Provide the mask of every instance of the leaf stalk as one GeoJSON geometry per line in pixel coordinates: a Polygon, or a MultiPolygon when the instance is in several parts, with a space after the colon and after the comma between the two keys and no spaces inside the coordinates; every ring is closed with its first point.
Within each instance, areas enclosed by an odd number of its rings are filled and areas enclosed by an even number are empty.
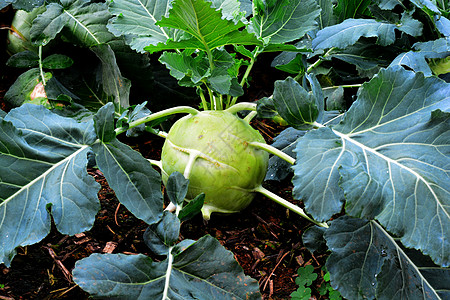
{"type": "Polygon", "coordinates": [[[242,103],[235,104],[224,110],[230,113],[235,114],[240,111],[244,110],[251,111],[256,111],[257,104],[256,103],[244,102],[240,102],[242,103]]]}
{"type": "Polygon", "coordinates": [[[128,127],[124,127],[116,128],[115,130],[117,135],[127,131],[127,130],[148,122],[167,116],[178,113],[186,113],[194,115],[195,115],[200,112],[199,111],[191,107],[187,106],[177,106],[179,107],[175,107],[164,110],[161,111],[136,120],[132,122],[130,122],[128,127]]]}
{"type": "MultiPolygon", "coordinates": [[[[246,70],[241,80],[240,84],[243,88],[247,80],[249,75],[256,61],[256,58],[262,51],[261,47],[257,46],[254,51],[254,55],[251,59],[250,57],[250,62],[246,69],[246,70]]],[[[230,107],[236,104],[238,97],[236,96],[232,98],[230,103],[229,104],[230,107]]]]}
{"type": "Polygon", "coordinates": [[[321,227],[327,228],[330,226],[324,222],[319,222],[310,217],[305,213],[303,209],[293,204],[279,196],[266,189],[260,185],[253,190],[256,192],[258,192],[279,204],[298,214],[304,218],[308,220],[321,227]]]}
{"type": "Polygon", "coordinates": [[[294,164],[296,160],[296,159],[292,157],[278,149],[270,145],[264,143],[256,142],[252,142],[248,144],[250,145],[260,149],[264,150],[274,155],[275,155],[291,164],[294,164]]]}
{"type": "Polygon", "coordinates": [[[39,62],[39,67],[41,79],[44,86],[46,85],[45,75],[43,70],[42,55],[42,50],[43,46],[41,44],[38,48],[39,62]]]}

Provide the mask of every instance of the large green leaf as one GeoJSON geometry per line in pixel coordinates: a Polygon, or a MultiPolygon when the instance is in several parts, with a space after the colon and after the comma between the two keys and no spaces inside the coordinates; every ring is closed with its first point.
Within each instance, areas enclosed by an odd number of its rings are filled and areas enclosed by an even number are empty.
{"type": "Polygon", "coordinates": [[[449,14],[447,14],[447,18],[443,16],[435,16],[435,21],[436,27],[441,34],[446,37],[449,37],[450,35],[450,20],[448,19],[449,15],[448,17],[449,14]]]}
{"type": "Polygon", "coordinates": [[[236,75],[232,74],[232,72],[235,61],[226,51],[220,51],[217,49],[212,50],[213,61],[215,68],[211,71],[209,61],[204,52],[200,53],[194,57],[191,55],[190,51],[184,51],[180,53],[170,52],[164,52],[160,57],[159,61],[165,65],[169,69],[172,76],[179,80],[179,84],[183,86],[196,86],[201,84],[206,81],[210,84],[212,89],[223,95],[228,94],[235,96],[239,96],[243,94],[242,87],[238,84],[236,75]]]}
{"type": "Polygon", "coordinates": [[[10,4],[12,4],[14,8],[14,9],[21,10],[30,11],[37,7],[41,6],[44,2],[44,0],[36,0],[32,1],[26,0],[0,0],[0,10],[1,10],[10,4]]]}
{"type": "Polygon", "coordinates": [[[116,138],[114,114],[114,107],[112,103],[108,103],[99,109],[97,113],[93,117],[96,134],[99,140],[104,143],[108,143],[116,138]]]}
{"type": "Polygon", "coordinates": [[[363,41],[357,41],[354,45],[348,46],[345,50],[337,52],[332,53],[330,57],[338,59],[354,65],[355,65],[361,77],[368,77],[370,78],[378,72],[380,68],[388,66],[392,59],[391,55],[395,55],[395,49],[391,48],[387,49],[379,45],[375,45],[372,43],[367,43],[363,41]],[[381,52],[384,55],[380,55],[381,52]]]}
{"type": "Polygon", "coordinates": [[[93,149],[96,155],[96,159],[98,167],[102,171],[110,186],[114,190],[119,201],[132,213],[138,218],[144,221],[148,224],[155,223],[161,218],[163,209],[163,200],[161,190],[161,178],[158,172],[152,168],[151,164],[138,152],[115,139],[109,143],[98,143],[93,145],[93,149]]]}
{"type": "Polygon", "coordinates": [[[404,9],[405,7],[401,1],[397,0],[377,0],[375,1],[379,8],[383,10],[390,10],[392,11],[397,5],[401,5],[404,9]]]}
{"type": "Polygon", "coordinates": [[[173,172],[169,177],[166,184],[167,192],[170,201],[175,205],[180,205],[184,202],[187,192],[189,184],[189,180],[185,178],[182,173],[177,172],[173,172]]]}
{"type": "MultiPolygon", "coordinates": [[[[41,79],[42,81],[40,70],[36,67],[25,72],[18,77],[14,83],[8,90],[5,94],[4,99],[14,107],[20,106],[23,102],[30,102],[34,100],[30,98],[37,85],[40,83],[42,84],[41,79]]],[[[45,77],[46,81],[51,78],[51,74],[46,72],[45,77]]]]}
{"type": "Polygon", "coordinates": [[[92,1],[82,1],[87,3],[78,6],[74,6],[79,2],[75,1],[74,5],[69,8],[64,10],[64,15],[68,15],[65,25],[64,35],[66,39],[84,47],[89,47],[110,42],[110,41],[115,39],[114,35],[110,33],[106,26],[107,22],[111,18],[111,14],[108,12],[106,3],[89,3],[92,1]]]}
{"type": "Polygon", "coordinates": [[[397,65],[401,65],[406,66],[417,72],[423,72],[427,76],[431,76],[432,72],[427,60],[425,59],[436,58],[444,58],[450,56],[450,38],[441,38],[436,40],[414,44],[413,48],[418,51],[411,51],[404,53],[399,54],[391,63],[390,66],[397,65]]]}
{"type": "Polygon", "coordinates": [[[317,220],[328,220],[332,215],[340,212],[345,198],[347,202],[345,208],[347,213],[354,216],[376,219],[391,232],[399,236],[405,246],[419,249],[431,256],[436,263],[444,266],[449,265],[450,251],[450,184],[448,167],[450,163],[449,97],[450,93],[450,85],[439,79],[432,77],[424,78],[423,74],[407,71],[397,66],[383,70],[360,89],[357,100],[349,110],[341,123],[331,128],[327,127],[312,131],[299,140],[296,151],[298,159],[294,168],[294,194],[297,199],[304,199],[307,211],[317,220]]]}
{"type": "Polygon", "coordinates": [[[284,0],[282,1],[254,1],[255,14],[251,21],[250,28],[259,38],[265,40],[265,43],[281,44],[302,38],[307,32],[314,29],[318,26],[316,20],[320,13],[320,9],[315,0],[284,0]]]}
{"type": "Polygon", "coordinates": [[[45,45],[53,39],[60,33],[63,28],[67,28],[67,35],[70,40],[87,47],[100,44],[105,43],[115,38],[106,28],[107,20],[111,17],[108,11],[105,3],[91,3],[87,0],[67,0],[60,3],[51,3],[46,7],[46,11],[38,16],[34,21],[30,33],[32,42],[41,45],[45,45]]]}
{"type": "Polygon", "coordinates": [[[444,37],[446,38],[441,38],[439,39],[426,42],[422,42],[414,44],[413,48],[418,51],[425,54],[425,57],[430,58],[444,58],[450,55],[450,37],[444,37]]]}
{"type": "Polygon", "coordinates": [[[145,232],[143,238],[147,246],[151,249],[154,254],[166,256],[173,245],[177,242],[179,238],[180,228],[180,219],[174,214],[168,211],[164,211],[162,218],[159,222],[150,225],[145,232]]]}
{"type": "MultiPolygon", "coordinates": [[[[318,116],[322,113],[320,108],[318,106],[318,102],[316,97],[313,93],[309,92],[291,77],[286,78],[288,79],[282,81],[280,80],[275,82],[275,86],[273,96],[275,108],[283,119],[290,125],[297,129],[307,129],[311,128],[313,123],[317,120],[318,116]]],[[[322,102],[323,104],[323,97],[322,102]]]]}
{"type": "Polygon", "coordinates": [[[139,52],[144,52],[144,47],[151,44],[165,43],[170,38],[174,39],[174,33],[172,30],[155,25],[155,23],[163,17],[168,15],[171,0],[114,0],[109,5],[109,12],[115,16],[108,26],[110,30],[118,35],[122,34],[126,35],[126,39],[131,48],[139,52]]]}
{"type": "Polygon", "coordinates": [[[184,82],[184,85],[186,85],[188,81],[192,81],[191,85],[199,85],[206,77],[210,76],[210,72],[209,65],[207,58],[201,55],[194,57],[185,52],[179,53],[165,52],[160,56],[159,61],[163,64],[170,70],[170,74],[177,79],[184,82]]]}
{"type": "Polygon", "coordinates": [[[121,113],[123,108],[127,108],[129,105],[129,95],[131,86],[131,82],[126,78],[123,77],[117,64],[115,55],[113,51],[109,45],[102,44],[91,47],[91,49],[97,56],[100,59],[102,68],[102,77],[101,79],[103,90],[107,95],[112,97],[113,101],[116,106],[118,111],[121,113]]]}
{"type": "Polygon", "coordinates": [[[392,44],[396,40],[395,29],[396,29],[417,35],[421,33],[420,23],[413,22],[409,21],[404,24],[395,24],[369,19],[347,19],[339,24],[327,27],[318,32],[316,37],[312,42],[313,49],[323,49],[335,47],[343,49],[350,45],[354,44],[362,37],[377,37],[377,43],[384,46],[392,44]]]}
{"type": "Polygon", "coordinates": [[[96,161],[99,168],[102,171],[110,186],[115,192],[118,199],[126,208],[138,218],[143,220],[148,224],[156,223],[161,219],[163,210],[163,197],[161,191],[161,176],[141,154],[130,147],[122,143],[115,138],[114,123],[114,108],[111,103],[101,108],[95,117],[95,129],[102,142],[95,143],[92,148],[96,156],[96,161]]]}
{"type": "MultiPolygon", "coordinates": [[[[272,146],[278,149],[292,157],[295,158],[295,154],[293,151],[295,148],[298,138],[304,135],[306,131],[297,130],[292,127],[288,127],[288,128],[282,131],[279,135],[275,137],[272,146]]],[[[266,175],[265,180],[281,181],[285,179],[292,174],[291,164],[274,155],[269,160],[269,164],[266,175]]]]}
{"type": "Polygon", "coordinates": [[[423,53],[411,51],[408,52],[399,54],[391,63],[390,66],[398,65],[402,66],[406,66],[415,71],[416,72],[420,72],[424,73],[425,76],[431,76],[432,74],[431,68],[429,66],[423,53]]]}
{"type": "Polygon", "coordinates": [[[9,266],[14,255],[16,247],[33,244],[40,241],[49,233],[51,225],[51,217],[60,232],[71,235],[88,230],[92,227],[97,212],[99,208],[99,202],[96,195],[100,186],[86,172],[88,146],[96,140],[93,122],[78,123],[73,119],[61,117],[40,106],[25,104],[20,107],[11,111],[4,119],[0,119],[0,261],[9,266]]]}
{"type": "Polygon", "coordinates": [[[329,26],[334,25],[338,22],[337,21],[336,17],[333,12],[334,6],[333,1],[331,0],[317,0],[317,4],[318,3],[321,10],[320,9],[320,14],[318,18],[318,22],[319,28],[317,29],[322,29],[329,26]]]}
{"type": "MultiPolygon", "coordinates": [[[[216,10],[220,10],[224,18],[227,19],[238,21],[244,18],[244,17],[247,12],[245,12],[245,4],[238,0],[209,0],[212,4],[212,5],[216,10]]],[[[249,13],[251,12],[251,8],[248,12],[249,13]]]]}
{"type": "Polygon", "coordinates": [[[93,296],[106,299],[150,299],[154,300],[163,299],[164,291],[167,287],[167,299],[231,299],[261,299],[258,283],[244,274],[242,269],[234,259],[233,254],[225,249],[217,240],[208,235],[191,244],[186,248],[177,245],[172,251],[173,255],[173,264],[170,269],[168,260],[157,262],[152,261],[149,257],[142,255],[106,254],[94,254],[77,262],[73,273],[75,282],[82,288],[87,291],[93,296]],[[167,276],[171,279],[166,283],[167,276]]]}
{"type": "Polygon", "coordinates": [[[343,217],[332,222],[330,228],[326,230],[324,236],[332,252],[327,261],[326,266],[331,275],[331,283],[334,288],[340,291],[342,295],[348,299],[446,299],[450,292],[450,268],[441,268],[430,263],[422,257],[405,251],[392,236],[387,233],[377,222],[343,217]]]}
{"type": "Polygon", "coordinates": [[[157,45],[151,45],[144,48],[146,50],[152,52],[171,49],[198,49],[208,51],[223,46],[232,44],[251,45],[261,44],[254,35],[249,33],[245,30],[238,30],[245,25],[240,21],[236,23],[230,20],[223,19],[220,11],[216,11],[211,5],[211,3],[204,0],[192,1],[194,0],[175,0],[172,4],[168,17],[164,17],[155,24],[164,27],[168,27],[182,30],[191,36],[187,38],[179,41],[170,40],[166,43],[160,43],[157,45]]]}
{"type": "Polygon", "coordinates": [[[419,8],[422,9],[426,9],[430,10],[435,13],[439,13],[439,10],[435,3],[432,3],[435,1],[425,0],[412,0],[411,2],[419,8]]]}

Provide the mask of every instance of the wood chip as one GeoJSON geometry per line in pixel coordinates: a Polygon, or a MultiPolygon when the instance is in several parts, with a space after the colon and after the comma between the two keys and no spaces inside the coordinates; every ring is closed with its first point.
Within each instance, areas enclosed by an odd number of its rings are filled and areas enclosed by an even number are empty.
{"type": "Polygon", "coordinates": [[[79,233],[74,235],[76,236],[74,237],[81,238],[85,237],[85,234],[83,233],[79,233]]]}
{"type": "Polygon", "coordinates": [[[85,243],[91,240],[89,237],[86,237],[81,240],[73,242],[78,245],[84,244],[85,243]]]}
{"type": "Polygon", "coordinates": [[[265,255],[259,248],[255,247],[252,252],[254,259],[259,260],[260,260],[265,257],[265,255]]]}
{"type": "Polygon", "coordinates": [[[295,259],[297,262],[299,266],[303,266],[304,262],[304,260],[302,256],[300,255],[298,256],[296,256],[295,259]]]}
{"type": "Polygon", "coordinates": [[[103,249],[102,252],[105,253],[112,253],[118,245],[118,243],[116,242],[109,241],[111,242],[107,242],[107,243],[103,249]]]}
{"type": "Polygon", "coordinates": [[[140,253],[133,252],[124,251],[121,253],[125,254],[130,255],[137,255],[140,253]]]}
{"type": "Polygon", "coordinates": [[[269,283],[269,298],[271,298],[273,294],[273,280],[270,280],[269,283]]]}

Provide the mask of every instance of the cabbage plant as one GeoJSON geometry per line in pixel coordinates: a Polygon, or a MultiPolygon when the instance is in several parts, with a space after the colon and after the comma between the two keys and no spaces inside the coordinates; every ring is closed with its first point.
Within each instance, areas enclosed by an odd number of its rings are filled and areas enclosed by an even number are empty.
{"type": "MultiPolygon", "coordinates": [[[[363,1],[362,5],[339,0],[336,7],[331,1],[222,1],[190,0],[156,1],[115,0],[109,3],[70,0],[50,2],[34,20],[30,33],[33,42],[40,47],[59,35],[91,49],[100,60],[103,87],[100,92],[112,100],[98,109],[82,110],[83,118],[68,117],[68,111],[52,110],[28,103],[2,114],[0,125],[0,222],[0,261],[9,266],[17,248],[39,242],[48,234],[52,220],[61,233],[72,235],[92,228],[99,205],[96,195],[98,184],[85,172],[91,154],[121,203],[138,218],[150,225],[142,238],[154,254],[164,257],[160,262],[143,255],[95,254],[78,262],[73,272],[75,282],[94,297],[125,299],[261,299],[257,281],[245,275],[230,253],[211,237],[179,241],[180,223],[201,212],[206,220],[218,213],[241,212],[259,192],[310,221],[313,225],[303,236],[305,245],[312,251],[328,247],[330,254],[326,264],[332,287],[349,299],[370,298],[406,298],[439,299],[448,297],[450,289],[449,277],[450,229],[449,131],[450,85],[440,78],[433,63],[445,60],[449,53],[448,12],[445,3],[363,1]],[[198,107],[177,106],[151,113],[144,104],[129,106],[129,81],[123,77],[117,64],[113,44],[118,40],[140,54],[148,53],[166,67],[181,86],[194,89],[199,98],[198,107]],[[279,52],[271,65],[292,75],[275,82],[272,96],[250,103],[238,101],[244,92],[257,58],[268,52],[279,52]],[[119,134],[136,135],[144,129],[165,139],[160,161],[149,160],[117,139],[119,134]],[[256,117],[281,120],[289,126],[269,146],[250,123],[256,117]],[[292,175],[294,204],[262,187],[265,180],[282,180],[292,175]],[[364,83],[345,83],[350,76],[339,65],[352,65],[364,83]],[[354,101],[346,107],[343,93],[358,89],[354,101]],[[174,116],[178,118],[167,133],[161,129],[160,124],[174,116]],[[343,84],[325,86],[335,72],[343,84]],[[165,207],[161,190],[163,182],[170,203],[165,207]],[[424,25],[434,33],[431,40],[424,32],[424,25]]],[[[37,58],[37,73],[44,73],[41,52],[37,58]]],[[[66,95],[64,89],[57,89],[53,102],[66,95]]],[[[71,106],[75,106],[77,98],[70,96],[71,106]]]]}

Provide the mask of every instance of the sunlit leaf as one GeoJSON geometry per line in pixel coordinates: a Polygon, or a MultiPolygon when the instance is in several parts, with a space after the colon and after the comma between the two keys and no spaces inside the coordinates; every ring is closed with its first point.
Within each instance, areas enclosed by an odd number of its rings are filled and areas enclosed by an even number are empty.
{"type": "Polygon", "coordinates": [[[237,24],[230,20],[223,19],[220,12],[211,7],[211,3],[204,0],[195,1],[191,0],[175,0],[172,4],[168,17],[164,17],[155,24],[164,27],[168,27],[182,30],[188,33],[191,37],[178,41],[169,40],[167,43],[160,43],[156,45],[151,45],[143,49],[152,52],[171,49],[200,49],[205,51],[209,51],[215,48],[231,44],[252,45],[261,44],[256,37],[245,30],[239,30],[245,25],[239,21],[237,24]]]}
{"type": "Polygon", "coordinates": [[[174,33],[170,29],[157,26],[154,24],[164,16],[167,16],[172,0],[166,0],[160,1],[156,0],[115,0],[110,3],[108,8],[111,14],[115,16],[107,26],[113,32],[118,35],[124,34],[129,45],[133,49],[139,52],[144,52],[144,47],[151,44],[164,43],[170,38],[174,38],[174,33]]]}
{"type": "Polygon", "coordinates": [[[265,43],[281,44],[302,38],[307,32],[316,28],[317,24],[315,19],[319,16],[320,10],[315,0],[300,1],[302,0],[285,0],[281,1],[255,1],[254,4],[256,13],[251,21],[250,28],[260,39],[265,40],[265,43]]]}

